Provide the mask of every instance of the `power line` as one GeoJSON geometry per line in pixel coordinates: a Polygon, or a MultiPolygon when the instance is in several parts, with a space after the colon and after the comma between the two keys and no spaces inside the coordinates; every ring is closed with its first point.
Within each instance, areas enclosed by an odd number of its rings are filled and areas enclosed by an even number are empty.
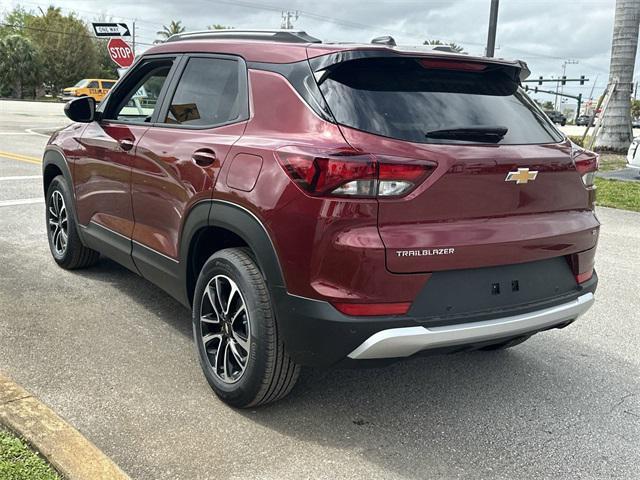
{"type": "MultiPolygon", "coordinates": [[[[11,24],[0,22],[0,26],[12,28],[17,29],[24,29],[34,31],[58,34],[77,37],[84,38],[88,38],[94,40],[98,40],[105,41],[105,39],[101,39],[92,35],[88,33],[84,34],[73,32],[68,32],[56,30],[27,26],[23,25],[23,26],[11,24]]],[[[138,44],[148,46],[153,46],[154,44],[147,43],[141,42],[135,42],[138,44]]]]}

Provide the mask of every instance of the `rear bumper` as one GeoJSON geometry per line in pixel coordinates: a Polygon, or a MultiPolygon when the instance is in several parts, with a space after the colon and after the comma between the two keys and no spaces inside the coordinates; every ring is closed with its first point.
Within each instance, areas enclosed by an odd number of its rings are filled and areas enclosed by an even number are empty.
{"type": "Polygon", "coordinates": [[[356,317],[344,315],[327,302],[291,295],[283,288],[276,288],[273,292],[278,327],[286,348],[294,361],[302,365],[321,367],[341,363],[359,365],[392,358],[400,358],[422,353],[436,353],[466,350],[553,328],[562,328],[586,312],[593,302],[597,283],[597,276],[595,272],[591,279],[568,292],[510,306],[505,305],[449,315],[430,315],[422,309],[412,308],[406,316],[356,317]]]}
{"type": "Polygon", "coordinates": [[[553,307],[528,313],[489,320],[436,327],[408,327],[383,330],[370,337],[347,356],[355,360],[406,357],[424,350],[481,342],[498,339],[515,337],[547,329],[573,321],[586,312],[594,302],[594,294],[587,293],[570,302],[553,307]]]}

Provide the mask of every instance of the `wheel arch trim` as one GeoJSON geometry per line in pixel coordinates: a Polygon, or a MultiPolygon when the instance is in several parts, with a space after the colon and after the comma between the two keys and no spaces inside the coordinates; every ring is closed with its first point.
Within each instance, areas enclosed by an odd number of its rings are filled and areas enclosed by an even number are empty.
{"type": "Polygon", "coordinates": [[[68,162],[63,152],[58,146],[48,145],[45,149],[43,157],[42,166],[43,181],[44,193],[46,194],[47,185],[44,182],[44,176],[47,169],[50,165],[56,166],[62,173],[68,183],[72,193],[75,202],[75,190],[73,187],[73,180],[71,170],[68,162]]]}
{"type": "Polygon", "coordinates": [[[180,245],[180,274],[184,298],[190,306],[191,300],[188,289],[188,278],[191,273],[189,270],[191,266],[189,261],[194,239],[199,232],[209,227],[213,227],[225,229],[239,236],[254,252],[258,266],[263,274],[270,289],[285,286],[284,277],[275,246],[269,233],[262,220],[252,211],[236,203],[220,199],[212,199],[199,202],[192,208],[184,223],[180,245]]]}

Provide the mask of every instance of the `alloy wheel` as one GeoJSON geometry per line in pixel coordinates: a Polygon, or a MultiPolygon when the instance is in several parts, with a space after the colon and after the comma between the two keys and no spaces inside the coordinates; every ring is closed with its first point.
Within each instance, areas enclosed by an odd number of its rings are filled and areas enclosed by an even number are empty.
{"type": "Polygon", "coordinates": [[[48,202],[48,223],[51,242],[56,255],[61,256],[65,253],[68,241],[68,217],[65,202],[62,193],[58,190],[54,190],[48,202]]]}
{"type": "Polygon", "coordinates": [[[249,316],[245,301],[236,283],[230,278],[224,275],[217,275],[210,280],[205,289],[200,308],[200,330],[201,340],[210,366],[215,376],[221,381],[229,384],[237,382],[245,372],[249,356],[250,346],[250,329],[249,316]]]}

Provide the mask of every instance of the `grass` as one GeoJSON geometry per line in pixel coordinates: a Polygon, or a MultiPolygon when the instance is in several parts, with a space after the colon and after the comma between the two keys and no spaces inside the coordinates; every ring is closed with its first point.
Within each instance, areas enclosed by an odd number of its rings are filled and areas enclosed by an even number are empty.
{"type": "Polygon", "coordinates": [[[640,183],[634,182],[627,182],[600,178],[596,178],[595,183],[597,187],[596,200],[597,205],[640,212],[640,183]]]}
{"type": "Polygon", "coordinates": [[[46,462],[23,441],[15,436],[4,430],[0,429],[0,480],[61,480],[61,478],[46,462]]]}
{"type": "Polygon", "coordinates": [[[613,171],[623,169],[625,168],[627,163],[626,156],[619,154],[615,154],[603,153],[600,158],[599,171],[613,171]]]}

